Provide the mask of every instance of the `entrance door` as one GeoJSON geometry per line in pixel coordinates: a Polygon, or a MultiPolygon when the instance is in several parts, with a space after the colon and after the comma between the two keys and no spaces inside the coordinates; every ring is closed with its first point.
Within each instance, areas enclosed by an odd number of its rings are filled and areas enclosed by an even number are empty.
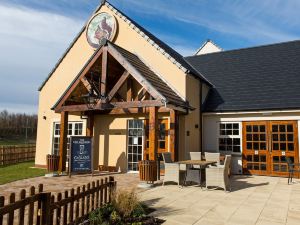
{"type": "Polygon", "coordinates": [[[243,172],[249,174],[266,175],[287,176],[288,172],[287,168],[286,157],[290,157],[293,162],[298,162],[298,142],[297,121],[259,121],[255,122],[243,122],[243,172]]]}
{"type": "Polygon", "coordinates": [[[143,120],[128,120],[128,145],[127,149],[128,165],[128,171],[138,171],[138,162],[142,160],[143,158],[143,145],[144,129],[144,125],[143,120]]]}

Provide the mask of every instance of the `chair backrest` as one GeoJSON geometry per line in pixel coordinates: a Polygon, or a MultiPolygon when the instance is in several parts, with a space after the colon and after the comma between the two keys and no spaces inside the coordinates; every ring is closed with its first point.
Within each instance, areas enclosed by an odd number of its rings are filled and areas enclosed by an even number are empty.
{"type": "Polygon", "coordinates": [[[172,163],[172,159],[171,154],[170,152],[166,152],[162,153],[162,155],[164,163],[172,163]]]}
{"type": "Polygon", "coordinates": [[[291,168],[292,170],[294,166],[292,161],[290,157],[286,157],[286,160],[288,165],[289,171],[291,168]]]}
{"type": "Polygon", "coordinates": [[[189,152],[190,158],[192,160],[201,160],[201,152],[189,152]]]}
{"type": "Polygon", "coordinates": [[[208,161],[216,161],[218,166],[220,163],[220,153],[205,152],[205,160],[208,161]]]}
{"type": "Polygon", "coordinates": [[[231,155],[227,155],[225,156],[224,169],[224,178],[226,179],[228,178],[229,170],[230,172],[231,159],[231,155]]]}

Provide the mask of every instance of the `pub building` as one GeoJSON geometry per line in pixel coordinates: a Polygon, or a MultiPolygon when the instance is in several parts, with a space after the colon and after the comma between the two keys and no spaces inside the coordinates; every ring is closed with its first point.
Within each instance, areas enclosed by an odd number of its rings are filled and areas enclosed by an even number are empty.
{"type": "Polygon", "coordinates": [[[114,166],[124,172],[138,172],[138,162],[144,159],[155,160],[160,152],[171,152],[174,161],[187,159],[188,152],[219,152],[223,155],[232,154],[232,173],[287,176],[286,156],[290,157],[295,162],[299,162],[299,147],[298,126],[300,119],[300,41],[295,41],[235,50],[225,51],[208,39],[192,56],[184,57],[127,16],[107,1],[103,1],[91,16],[52,70],[39,89],[39,100],[36,167],[46,167],[46,154],[60,155],[59,170],[66,171],[70,136],[93,136],[93,160],[94,170],[100,165],[114,166]]]}

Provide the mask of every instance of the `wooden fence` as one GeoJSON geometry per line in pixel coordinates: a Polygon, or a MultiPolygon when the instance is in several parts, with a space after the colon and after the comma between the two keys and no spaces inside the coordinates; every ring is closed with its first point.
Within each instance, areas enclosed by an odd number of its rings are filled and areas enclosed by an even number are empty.
{"type": "Polygon", "coordinates": [[[26,192],[23,188],[19,194],[20,198],[17,202],[15,199],[16,197],[15,193],[11,193],[7,202],[3,196],[0,196],[0,225],[11,225],[15,224],[22,225],[26,224],[31,225],[74,225],[79,223],[88,218],[89,213],[95,209],[111,201],[111,195],[116,187],[116,183],[113,176],[108,178],[102,179],[77,188],[63,193],[53,194],[50,192],[43,192],[43,184],[39,185],[37,193],[35,193],[35,187],[32,186],[29,190],[29,196],[26,197],[26,192]]]}
{"type": "Polygon", "coordinates": [[[35,145],[22,145],[18,146],[0,146],[0,166],[5,166],[19,163],[29,161],[31,161],[35,159],[36,147],[35,145]]]}

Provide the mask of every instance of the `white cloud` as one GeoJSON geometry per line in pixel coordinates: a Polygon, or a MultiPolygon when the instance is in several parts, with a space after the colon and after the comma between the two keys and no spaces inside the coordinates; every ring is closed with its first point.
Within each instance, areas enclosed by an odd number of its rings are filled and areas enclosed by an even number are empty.
{"type": "Polygon", "coordinates": [[[18,7],[10,5],[0,5],[0,97],[0,110],[5,108],[22,111],[26,109],[26,111],[30,111],[30,105],[34,111],[37,110],[38,94],[37,90],[59,58],[80,30],[84,22],[82,21],[48,12],[43,12],[23,7],[18,7]]]}
{"type": "Polygon", "coordinates": [[[188,24],[191,24],[224,34],[230,36],[244,39],[253,42],[264,43],[277,42],[298,39],[300,35],[298,31],[300,24],[299,18],[300,1],[292,0],[288,1],[272,0],[250,0],[238,1],[228,0],[200,1],[189,0],[181,1],[175,0],[163,1],[153,0],[149,5],[147,1],[130,0],[125,1],[131,5],[130,10],[151,17],[157,16],[161,18],[167,18],[188,24]]]}

